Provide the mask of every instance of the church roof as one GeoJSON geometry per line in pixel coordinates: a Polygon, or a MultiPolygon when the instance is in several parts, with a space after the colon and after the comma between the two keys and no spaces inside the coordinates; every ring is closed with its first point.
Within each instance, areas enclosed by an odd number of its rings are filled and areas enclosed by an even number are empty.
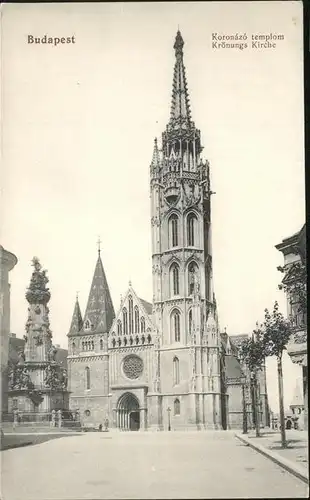
{"type": "Polygon", "coordinates": [[[152,315],[152,313],[153,307],[151,303],[143,299],[139,298],[139,299],[148,315],[152,315]]]}
{"type": "Polygon", "coordinates": [[[113,322],[115,315],[114,309],[108,285],[99,250],[98,257],[94,273],[88,300],[84,318],[83,332],[88,333],[100,332],[104,333],[109,331],[113,322]],[[90,324],[90,330],[86,329],[85,324],[88,320],[90,324]]]}
{"type": "Polygon", "coordinates": [[[237,358],[233,355],[229,355],[225,356],[225,367],[227,379],[239,379],[242,377],[243,373],[239,362],[237,358]]]}
{"type": "Polygon", "coordinates": [[[82,329],[83,323],[78,297],[76,297],[76,300],[73,313],[70,327],[68,335],[75,335],[82,329]]]}

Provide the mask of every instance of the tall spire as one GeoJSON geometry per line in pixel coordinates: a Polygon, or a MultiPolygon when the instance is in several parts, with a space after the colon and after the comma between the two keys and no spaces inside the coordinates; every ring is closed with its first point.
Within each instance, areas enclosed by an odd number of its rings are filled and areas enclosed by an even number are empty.
{"type": "Polygon", "coordinates": [[[178,29],[174,45],[176,61],[175,61],[173,81],[172,96],[170,119],[170,123],[174,122],[175,127],[178,121],[180,127],[185,124],[191,120],[191,116],[188,91],[187,87],[186,74],[183,59],[183,50],[184,42],[180,32],[178,29]]]}
{"type": "Polygon", "coordinates": [[[80,307],[78,298],[78,294],[77,294],[75,303],[74,310],[72,317],[71,324],[68,335],[75,335],[82,329],[83,323],[80,307]]]}
{"type": "Polygon", "coordinates": [[[113,305],[107,281],[102,262],[100,253],[98,250],[98,256],[90,291],[88,301],[85,313],[83,329],[86,333],[94,333],[99,331],[103,333],[108,332],[112,324],[115,314],[113,305]]]}

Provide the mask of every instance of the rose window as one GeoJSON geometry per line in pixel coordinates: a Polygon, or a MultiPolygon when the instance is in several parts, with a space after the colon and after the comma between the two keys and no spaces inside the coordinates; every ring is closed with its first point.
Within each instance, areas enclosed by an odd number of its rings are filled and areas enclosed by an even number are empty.
{"type": "Polygon", "coordinates": [[[130,356],[126,356],[123,362],[123,370],[125,375],[130,379],[137,379],[142,374],[143,370],[143,362],[141,358],[135,355],[128,355],[130,356]]]}

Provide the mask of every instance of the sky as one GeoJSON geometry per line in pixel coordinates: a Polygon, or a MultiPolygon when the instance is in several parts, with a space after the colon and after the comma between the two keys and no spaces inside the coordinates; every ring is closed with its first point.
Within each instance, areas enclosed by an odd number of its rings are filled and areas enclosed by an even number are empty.
{"type": "MultiPolygon", "coordinates": [[[[301,228],[305,220],[302,10],[301,2],[270,2],[156,3],[2,4],[2,105],[1,244],[18,257],[18,264],[10,274],[11,290],[11,331],[22,337],[27,316],[25,293],[32,273],[31,260],[35,254],[48,271],[51,294],[50,319],[55,343],[65,347],[77,290],[84,313],[97,256],[97,239],[101,238],[101,254],[115,309],[119,308],[120,296],[126,292],[129,280],[140,297],[152,302],[151,226],[150,221],[149,173],[154,137],[160,137],[169,119],[174,59],[173,43],[179,26],[185,43],[184,54],[192,116],[202,135],[203,155],[211,163],[212,201],[213,275],[221,328],[231,334],[250,333],[276,299],[286,313],[285,299],[278,287],[281,277],[276,267],[284,262],[275,245],[301,228]],[[215,34],[247,36],[247,49],[213,48],[211,37],[215,34]],[[251,47],[252,34],[285,35],[273,48],[255,49],[251,47]],[[74,37],[76,43],[57,45],[28,44],[28,35],[42,38],[45,34],[51,37],[74,37]]],[[[301,368],[284,358],[285,406],[289,405],[301,368]]],[[[271,407],[277,412],[276,362],[271,358],[266,369],[271,407]]]]}

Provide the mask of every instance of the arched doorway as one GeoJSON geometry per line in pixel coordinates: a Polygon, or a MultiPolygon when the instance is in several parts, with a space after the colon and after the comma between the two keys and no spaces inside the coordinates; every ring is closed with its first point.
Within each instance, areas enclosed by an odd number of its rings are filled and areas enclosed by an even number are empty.
{"type": "Polygon", "coordinates": [[[138,399],[133,394],[129,393],[125,393],[119,400],[117,408],[117,427],[122,430],[126,430],[137,431],[140,429],[140,408],[138,399]]]}

